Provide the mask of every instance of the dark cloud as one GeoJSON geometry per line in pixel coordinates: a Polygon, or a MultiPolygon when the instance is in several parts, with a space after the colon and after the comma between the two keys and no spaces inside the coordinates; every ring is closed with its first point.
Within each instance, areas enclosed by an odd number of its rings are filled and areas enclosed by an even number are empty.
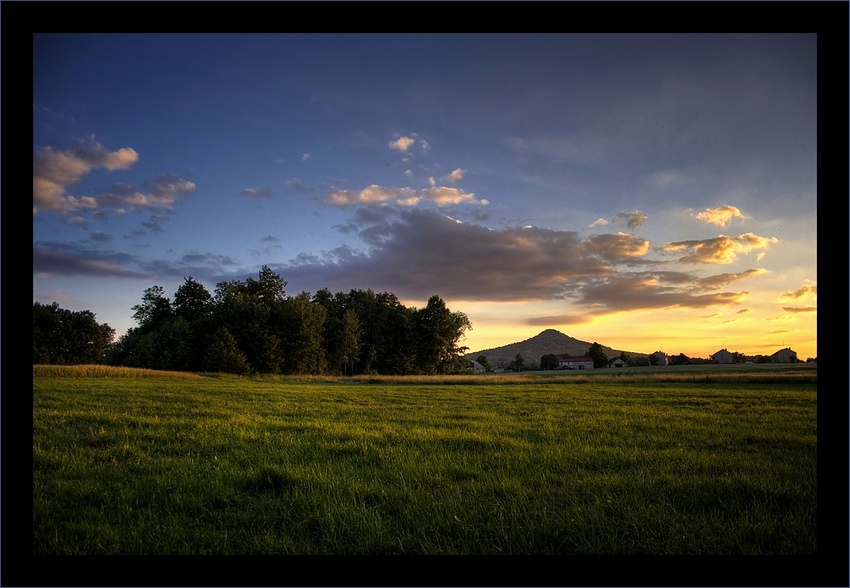
{"type": "Polygon", "coordinates": [[[705,294],[694,294],[695,279],[687,274],[674,275],[674,272],[637,272],[635,273],[620,273],[599,279],[585,280],[570,291],[570,297],[577,303],[594,308],[596,312],[611,312],[644,309],[658,309],[674,307],[700,308],[721,305],[737,304],[746,297],[746,292],[720,292],[705,294]]]}
{"type": "Polygon", "coordinates": [[[144,278],[151,277],[148,273],[138,269],[138,259],[128,254],[124,253],[89,250],[76,245],[65,243],[37,243],[33,243],[33,273],[51,275],[144,278]]]}
{"type": "Polygon", "coordinates": [[[797,314],[798,313],[817,313],[817,307],[781,307],[786,312],[797,314]]]}
{"type": "MultiPolygon", "coordinates": [[[[577,232],[553,230],[530,226],[495,229],[462,222],[434,211],[385,207],[360,209],[342,230],[357,233],[366,247],[361,251],[347,245],[315,256],[301,255],[276,269],[291,282],[306,290],[365,288],[391,291],[402,297],[422,298],[435,293],[447,298],[486,301],[506,301],[563,299],[595,313],[680,306],[697,308],[738,303],[746,292],[704,292],[736,279],[756,274],[761,270],[749,270],[740,274],[725,274],[711,278],[699,278],[689,273],[659,270],[663,264],[647,258],[650,248],[647,241],[624,233],[596,235],[582,239],[577,232]],[[638,263],[649,270],[638,272],[624,270],[638,263]]],[[[588,320],[579,314],[557,317],[561,324],[588,320]]],[[[552,323],[552,316],[530,320],[552,323]]]]}

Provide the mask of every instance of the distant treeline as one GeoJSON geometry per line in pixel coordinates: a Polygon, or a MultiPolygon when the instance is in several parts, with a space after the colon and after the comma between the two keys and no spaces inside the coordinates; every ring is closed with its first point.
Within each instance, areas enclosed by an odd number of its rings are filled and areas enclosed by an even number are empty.
{"type": "MultiPolygon", "coordinates": [[[[472,326],[466,314],[449,310],[443,300],[434,294],[423,309],[405,307],[394,294],[359,290],[333,294],[325,288],[311,296],[307,291],[291,297],[284,292],[287,281],[264,265],[257,279],[219,282],[213,293],[189,276],[170,300],[159,285],[145,289],[141,303],[132,307],[137,325],[112,344],[88,344],[96,350],[85,356],[87,362],[162,370],[220,372],[239,374],[447,374],[465,371],[469,365],[459,341],[472,326]]],[[[37,312],[44,313],[35,303],[34,308],[34,363],[82,363],[79,355],[63,357],[61,353],[47,351],[55,328],[36,328],[37,312]]]]}

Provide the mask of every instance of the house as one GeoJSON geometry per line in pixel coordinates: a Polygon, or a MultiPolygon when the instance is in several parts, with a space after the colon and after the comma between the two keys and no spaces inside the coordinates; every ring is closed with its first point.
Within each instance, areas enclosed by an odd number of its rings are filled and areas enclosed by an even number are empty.
{"type": "Polygon", "coordinates": [[[716,352],[710,356],[715,363],[722,364],[730,364],[734,363],[734,355],[730,352],[724,348],[716,352]]]}
{"type": "Polygon", "coordinates": [[[657,351],[649,357],[655,357],[657,361],[657,366],[668,366],[668,357],[665,353],[660,351],[657,351]]]}
{"type": "Polygon", "coordinates": [[[589,357],[571,357],[564,355],[558,355],[558,369],[566,369],[570,370],[575,369],[593,369],[593,359],[589,357]]]}
{"type": "Polygon", "coordinates": [[[484,366],[479,362],[474,360],[470,360],[470,364],[469,369],[474,373],[484,373],[486,370],[484,366]]]}
{"type": "Polygon", "coordinates": [[[785,348],[776,352],[770,356],[772,363],[795,363],[798,361],[796,352],[795,352],[789,348],[785,348]]]}
{"type": "Polygon", "coordinates": [[[622,360],[622,358],[618,357],[614,359],[609,363],[609,367],[621,368],[627,365],[625,361],[622,360]]]}

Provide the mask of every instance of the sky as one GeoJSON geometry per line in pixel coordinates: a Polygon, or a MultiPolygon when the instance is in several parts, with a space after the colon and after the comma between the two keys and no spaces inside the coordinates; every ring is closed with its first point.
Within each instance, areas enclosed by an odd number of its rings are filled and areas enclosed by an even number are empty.
{"type": "Polygon", "coordinates": [[[637,353],[663,352],[705,358],[722,348],[754,356],[792,347],[800,359],[817,356],[817,38],[815,34],[35,34],[33,38],[33,301],[92,312],[120,335],[134,325],[132,308],[150,286],[161,285],[169,297],[191,276],[213,292],[219,281],[255,278],[264,264],[285,278],[287,294],[358,289],[395,293],[406,306],[423,307],[434,293],[469,318],[473,328],[462,342],[471,352],[522,341],[550,327],[578,339],[637,353]]]}

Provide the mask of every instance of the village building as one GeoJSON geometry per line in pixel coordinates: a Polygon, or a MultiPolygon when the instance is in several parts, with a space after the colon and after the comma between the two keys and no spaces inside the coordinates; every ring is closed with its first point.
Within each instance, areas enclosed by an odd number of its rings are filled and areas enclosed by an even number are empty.
{"type": "Polygon", "coordinates": [[[593,369],[593,359],[589,357],[571,357],[564,355],[558,355],[558,369],[565,369],[569,370],[578,369],[593,369]]]}
{"type": "Polygon", "coordinates": [[[487,368],[479,362],[474,360],[470,360],[469,370],[475,373],[485,373],[487,368]]]}
{"type": "Polygon", "coordinates": [[[621,368],[627,365],[625,361],[624,362],[622,358],[619,357],[615,357],[612,361],[609,362],[609,367],[621,368]]]}
{"type": "Polygon", "coordinates": [[[796,352],[795,352],[789,348],[784,348],[771,355],[771,363],[795,363],[798,361],[796,352]]]}
{"type": "Polygon", "coordinates": [[[710,356],[715,363],[722,364],[730,364],[734,363],[734,355],[730,352],[724,348],[716,352],[710,356]]]}
{"type": "Polygon", "coordinates": [[[657,361],[657,366],[667,366],[669,362],[668,357],[665,353],[660,351],[656,351],[655,353],[651,354],[651,357],[655,357],[657,361]]]}

